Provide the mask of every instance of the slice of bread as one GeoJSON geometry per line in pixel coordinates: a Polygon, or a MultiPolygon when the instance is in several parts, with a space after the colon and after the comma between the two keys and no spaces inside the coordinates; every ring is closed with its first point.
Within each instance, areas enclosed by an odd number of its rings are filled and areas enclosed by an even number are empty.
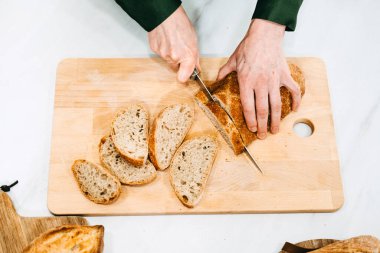
{"type": "Polygon", "coordinates": [[[84,195],[90,200],[96,203],[101,204],[109,204],[115,201],[119,196],[121,192],[121,185],[117,178],[111,174],[105,169],[99,166],[85,160],[76,160],[72,166],[72,171],[77,182],[79,187],[84,195]]]}
{"type": "Polygon", "coordinates": [[[168,168],[175,152],[183,141],[192,124],[194,116],[193,108],[187,104],[176,104],[164,108],[158,115],[154,121],[149,134],[149,157],[157,169],[162,170],[168,168]]]}
{"type": "Polygon", "coordinates": [[[170,181],[176,195],[183,204],[188,207],[194,207],[200,200],[205,189],[212,167],[214,161],[216,157],[218,149],[218,143],[215,137],[207,135],[195,137],[188,140],[183,143],[176,152],[169,168],[170,181]]]}
{"type": "MultiPolygon", "coordinates": [[[[223,136],[229,146],[234,150],[235,154],[241,154],[244,150],[244,148],[239,141],[233,141],[231,134],[226,134],[231,127],[230,125],[230,121],[226,120],[227,113],[223,113],[220,107],[231,115],[235,128],[240,133],[242,141],[246,145],[248,145],[257,139],[256,133],[251,132],[248,128],[246,124],[241,104],[238,79],[236,72],[232,72],[223,79],[211,85],[213,92],[213,96],[220,102],[220,106],[217,104],[213,105],[208,100],[201,90],[195,96],[197,103],[210,119],[223,136]],[[217,107],[219,109],[212,108],[213,107],[217,107]]],[[[291,94],[285,87],[281,87],[280,90],[282,105],[281,119],[287,116],[292,110],[292,99],[291,94]]],[[[289,64],[289,68],[293,79],[300,87],[302,97],[305,92],[305,79],[299,67],[294,64],[289,64]]],[[[270,113],[269,111],[268,122],[268,129],[270,129],[270,113]]]]}
{"type": "Polygon", "coordinates": [[[65,252],[88,253],[99,253],[103,252],[103,245],[104,227],[100,225],[94,226],[66,225],[58,227],[49,230],[43,233],[31,242],[23,251],[23,253],[41,253],[46,252],[52,253],[65,252]]]}
{"type": "Polygon", "coordinates": [[[143,166],[146,162],[148,154],[148,134],[149,114],[145,107],[141,105],[137,104],[133,104],[128,106],[125,110],[120,111],[113,120],[112,125],[111,136],[117,150],[127,161],[136,166],[143,166]]]}
{"type": "Polygon", "coordinates": [[[99,146],[99,150],[100,160],[103,166],[119,179],[122,184],[133,185],[140,185],[148,183],[152,181],[156,178],[157,173],[155,168],[151,162],[147,160],[145,165],[141,167],[134,166],[121,156],[117,151],[113,142],[112,141],[111,136],[106,136],[101,139],[99,146]]]}

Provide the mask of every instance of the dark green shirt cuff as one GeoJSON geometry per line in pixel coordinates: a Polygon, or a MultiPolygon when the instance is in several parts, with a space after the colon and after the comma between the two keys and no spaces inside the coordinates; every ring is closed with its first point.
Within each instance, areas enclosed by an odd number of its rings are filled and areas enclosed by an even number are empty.
{"type": "Polygon", "coordinates": [[[286,26],[286,31],[294,31],[296,27],[297,17],[298,12],[303,1],[304,0],[258,0],[252,19],[262,19],[271,21],[276,23],[281,24],[286,26]]]}
{"type": "Polygon", "coordinates": [[[121,7],[125,11],[138,23],[147,31],[149,32],[159,25],[175,11],[181,4],[181,0],[115,0],[121,7]]]}

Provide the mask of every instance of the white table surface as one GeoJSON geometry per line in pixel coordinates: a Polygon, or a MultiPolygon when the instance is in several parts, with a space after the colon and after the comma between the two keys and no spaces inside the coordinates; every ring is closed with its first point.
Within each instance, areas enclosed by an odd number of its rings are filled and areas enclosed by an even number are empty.
{"type": "MultiPolygon", "coordinates": [[[[278,252],[284,241],[294,242],[314,238],[348,238],[356,235],[371,234],[380,237],[380,51],[380,1],[376,0],[305,0],[301,9],[296,33],[286,33],[284,48],[287,56],[315,56],[323,58],[327,64],[337,141],[346,203],[337,213],[313,214],[212,215],[101,217],[88,217],[90,224],[101,224],[105,226],[105,252],[278,252]]],[[[21,182],[10,193],[17,210],[23,216],[45,216],[50,214],[47,208],[47,188],[56,66],[61,59],[69,57],[147,57],[151,55],[145,32],[111,0],[0,0],[0,131],[1,135],[0,184],[9,183],[17,179],[21,182]]],[[[205,56],[229,56],[243,36],[256,2],[246,0],[235,0],[232,7],[230,0],[191,1],[185,0],[184,5],[198,32],[201,54],[205,56]]]]}

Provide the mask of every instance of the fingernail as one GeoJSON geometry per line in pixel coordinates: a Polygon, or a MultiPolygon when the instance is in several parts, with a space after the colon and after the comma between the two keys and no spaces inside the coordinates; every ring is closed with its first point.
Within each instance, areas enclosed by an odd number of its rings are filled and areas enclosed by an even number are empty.
{"type": "Polygon", "coordinates": [[[252,132],[257,132],[257,127],[249,127],[249,130],[252,132]]]}
{"type": "Polygon", "coordinates": [[[266,133],[259,133],[258,136],[259,139],[265,139],[267,135],[266,133]]]}
{"type": "Polygon", "coordinates": [[[277,127],[272,127],[271,133],[272,132],[274,134],[278,133],[279,132],[279,128],[277,127]]]}

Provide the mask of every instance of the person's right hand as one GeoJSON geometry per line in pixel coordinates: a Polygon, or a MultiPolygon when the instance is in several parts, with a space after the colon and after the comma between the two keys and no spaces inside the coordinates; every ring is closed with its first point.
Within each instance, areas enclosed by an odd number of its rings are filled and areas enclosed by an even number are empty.
{"type": "Polygon", "coordinates": [[[186,82],[191,75],[195,67],[200,71],[199,54],[197,44],[197,38],[195,30],[181,5],[177,10],[170,15],[167,19],[148,34],[149,42],[151,49],[157,54],[167,61],[170,66],[174,71],[178,71],[177,78],[179,82],[186,82]]]}

